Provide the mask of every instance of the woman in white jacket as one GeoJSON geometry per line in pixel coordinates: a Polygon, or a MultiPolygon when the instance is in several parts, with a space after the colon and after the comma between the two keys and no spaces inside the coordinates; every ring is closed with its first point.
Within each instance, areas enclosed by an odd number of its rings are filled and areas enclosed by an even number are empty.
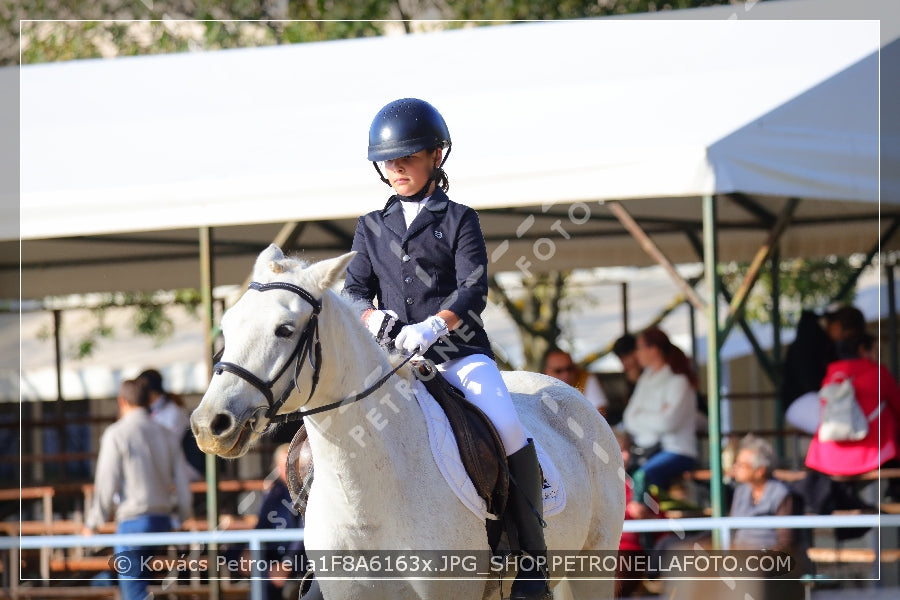
{"type": "Polygon", "coordinates": [[[634,446],[648,450],[658,444],[656,451],[645,463],[632,473],[634,502],[642,502],[650,485],[664,486],[674,477],[695,467],[697,452],[697,440],[695,427],[697,378],[692,368],[690,359],[677,347],[672,344],[666,334],[657,327],[650,327],[638,335],[635,354],[643,370],[623,415],[623,425],[634,441],[634,446]]]}

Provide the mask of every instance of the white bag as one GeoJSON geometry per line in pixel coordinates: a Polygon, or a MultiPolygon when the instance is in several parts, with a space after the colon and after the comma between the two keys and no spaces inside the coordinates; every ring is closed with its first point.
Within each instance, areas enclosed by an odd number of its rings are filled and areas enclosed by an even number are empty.
{"type": "Polygon", "coordinates": [[[822,404],[818,436],[820,441],[860,441],[868,435],[869,427],[869,422],[874,420],[880,413],[883,403],[868,417],[863,413],[857,401],[851,377],[838,382],[831,383],[823,387],[819,392],[822,404]]]}

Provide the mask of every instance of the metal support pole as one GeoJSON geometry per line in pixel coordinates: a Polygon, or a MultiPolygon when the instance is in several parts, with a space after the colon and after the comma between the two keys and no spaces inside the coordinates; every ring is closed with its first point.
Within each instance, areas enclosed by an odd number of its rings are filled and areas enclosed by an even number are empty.
{"type": "Polygon", "coordinates": [[[249,542],[249,548],[252,564],[250,596],[250,600],[265,600],[264,578],[269,575],[260,569],[260,564],[259,560],[262,556],[261,548],[261,544],[258,539],[254,539],[249,542]]]}
{"type": "Polygon", "coordinates": [[[697,327],[696,310],[690,303],[686,303],[689,311],[689,325],[691,340],[691,356],[696,370],[696,362],[699,352],[699,348],[697,342],[697,327]]]}
{"type": "Polygon", "coordinates": [[[897,308],[897,300],[895,288],[895,271],[896,265],[892,263],[885,265],[885,271],[889,306],[888,307],[889,354],[888,366],[895,379],[900,379],[900,364],[898,364],[898,348],[897,329],[898,325],[897,308]]]}
{"type": "Polygon", "coordinates": [[[629,333],[629,322],[628,315],[629,311],[628,304],[628,283],[623,281],[620,284],[622,311],[622,329],[623,335],[629,333]]]}
{"type": "MultiPolygon", "coordinates": [[[[721,383],[720,379],[718,303],[719,282],[717,257],[716,206],[715,196],[709,195],[703,197],[703,226],[705,278],[709,289],[705,304],[707,308],[708,325],[707,340],[707,377],[709,444],[709,459],[711,475],[710,484],[710,500],[713,517],[721,517],[723,513],[723,501],[721,457],[720,400],[721,383]]],[[[714,547],[720,548],[723,542],[721,532],[714,531],[713,539],[714,547]]]]}
{"type": "MultiPolygon", "coordinates": [[[[213,305],[212,291],[214,278],[213,267],[212,244],[213,233],[211,228],[202,226],[199,230],[199,247],[201,290],[205,335],[205,357],[207,368],[207,378],[211,379],[213,372],[213,305]]],[[[208,530],[214,531],[218,524],[217,482],[216,461],[215,455],[206,454],[206,482],[207,486],[206,507],[208,530]]],[[[209,564],[209,588],[211,600],[220,600],[220,591],[218,575],[218,563],[216,555],[218,546],[215,542],[208,545],[209,564]]]]}
{"type": "MultiPolygon", "coordinates": [[[[54,406],[54,417],[57,423],[55,428],[57,440],[57,452],[64,453],[66,440],[63,386],[62,366],[62,312],[59,308],[52,311],[53,319],[53,327],[57,397],[54,406]]],[[[44,463],[37,460],[33,474],[37,481],[47,481],[48,474],[44,463]]],[[[63,462],[54,471],[57,478],[65,479],[66,475],[67,463],[63,462]]],[[[39,402],[40,418],[48,418],[43,408],[43,403],[39,402]]],[[[40,443],[41,454],[47,450],[43,445],[43,438],[40,443]]]]}
{"type": "MultiPolygon", "coordinates": [[[[772,363],[774,367],[775,383],[774,422],[776,431],[784,431],[784,403],[782,395],[783,373],[783,361],[781,341],[780,279],[780,248],[776,246],[771,256],[772,301],[771,320],[773,328],[772,363]]],[[[785,458],[785,447],[783,435],[778,435],[775,439],[776,453],[780,460],[785,458]]]]}

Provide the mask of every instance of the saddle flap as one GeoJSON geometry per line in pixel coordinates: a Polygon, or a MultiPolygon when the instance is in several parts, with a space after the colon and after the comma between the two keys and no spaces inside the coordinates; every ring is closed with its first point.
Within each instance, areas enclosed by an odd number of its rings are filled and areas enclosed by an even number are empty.
{"type": "Polygon", "coordinates": [[[463,394],[453,386],[435,369],[423,365],[413,371],[445,413],[457,443],[461,460],[478,494],[486,501],[487,511],[495,515],[501,515],[505,509],[508,493],[508,470],[505,464],[501,465],[500,460],[505,461],[506,453],[501,440],[493,424],[479,408],[466,400],[463,394]]]}

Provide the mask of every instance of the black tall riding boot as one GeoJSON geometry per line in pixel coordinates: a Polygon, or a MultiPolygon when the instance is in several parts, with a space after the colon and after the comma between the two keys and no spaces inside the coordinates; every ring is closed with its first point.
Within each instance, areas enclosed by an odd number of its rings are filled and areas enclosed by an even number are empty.
{"type": "Polygon", "coordinates": [[[512,585],[509,600],[548,600],[552,598],[548,583],[546,570],[537,566],[546,564],[547,550],[543,532],[543,524],[539,517],[543,510],[542,475],[533,442],[530,438],[525,446],[507,458],[510,472],[518,487],[510,489],[509,507],[518,531],[519,545],[533,560],[526,556],[521,562],[519,571],[512,585]]]}

